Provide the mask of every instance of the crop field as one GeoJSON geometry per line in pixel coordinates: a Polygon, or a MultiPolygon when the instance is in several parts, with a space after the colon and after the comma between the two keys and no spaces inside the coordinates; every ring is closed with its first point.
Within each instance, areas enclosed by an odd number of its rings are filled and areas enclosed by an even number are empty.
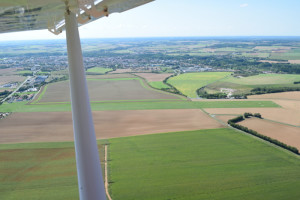
{"type": "MultiPolygon", "coordinates": [[[[219,128],[223,126],[199,109],[176,109],[172,110],[168,109],[165,110],[155,110],[109,111],[95,111],[93,114],[96,135],[97,139],[102,139],[135,135],[168,132],[191,130],[219,128]]],[[[73,134],[72,117],[71,112],[34,112],[30,113],[14,113],[4,119],[0,120],[1,131],[0,134],[0,143],[44,142],[73,141],[73,134]]]]}
{"type": "Polygon", "coordinates": [[[100,75],[86,75],[86,78],[89,79],[111,79],[126,78],[135,78],[137,77],[133,75],[128,73],[118,74],[108,73],[110,74],[100,75]]]}
{"type": "Polygon", "coordinates": [[[221,114],[238,115],[242,115],[246,112],[255,113],[259,113],[266,119],[291,125],[300,126],[300,120],[299,122],[300,116],[300,112],[293,109],[277,108],[212,108],[210,109],[205,109],[205,111],[211,114],[221,114]]]}
{"type": "MultiPolygon", "coordinates": [[[[54,200],[79,199],[77,181],[77,179],[74,146],[72,142],[58,143],[38,143],[12,144],[0,145],[0,158],[1,162],[0,169],[0,199],[11,200],[19,199],[28,200],[37,200],[41,199],[48,200],[54,200]]],[[[103,158],[102,146],[100,143],[98,147],[100,150],[100,158],[103,158]]]]}
{"type": "Polygon", "coordinates": [[[159,199],[187,199],[191,200],[206,199],[246,199],[271,199],[300,199],[299,189],[300,185],[300,160],[294,155],[265,143],[252,137],[230,129],[213,129],[207,130],[161,134],[111,139],[109,141],[109,169],[110,193],[113,199],[121,199],[125,200],[140,199],[146,200],[159,199]]]}
{"type": "Polygon", "coordinates": [[[221,79],[225,78],[225,77],[230,75],[230,73],[228,72],[203,72],[201,73],[189,73],[181,74],[177,76],[170,78],[167,82],[172,85],[176,88],[181,92],[191,98],[193,98],[197,97],[196,90],[204,86],[212,83],[221,79]]]}
{"type": "MultiPolygon", "coordinates": [[[[180,100],[180,97],[175,95],[170,94],[154,90],[150,88],[141,80],[137,78],[117,78],[115,79],[88,79],[88,85],[90,97],[90,101],[94,102],[109,101],[125,101],[150,100],[180,100]]],[[[48,87],[44,89],[43,93],[40,94],[42,95],[39,99],[38,103],[53,102],[70,102],[69,85],[69,81],[59,82],[48,85],[48,87]]]]}
{"type": "Polygon", "coordinates": [[[300,58],[300,50],[299,48],[297,49],[292,49],[288,51],[282,52],[275,52],[271,54],[270,58],[273,59],[291,60],[299,60],[300,58]]]}
{"type": "Polygon", "coordinates": [[[133,71],[130,69],[116,69],[115,71],[109,72],[110,74],[119,73],[125,73],[133,71]]]}
{"type": "Polygon", "coordinates": [[[291,100],[296,100],[300,101],[300,92],[298,91],[294,91],[292,92],[276,93],[267,94],[259,95],[254,95],[248,96],[248,99],[274,99],[291,100]]]}
{"type": "Polygon", "coordinates": [[[6,68],[4,69],[0,69],[0,74],[3,75],[11,75],[15,74],[16,70],[20,68],[6,68]]]}
{"type": "Polygon", "coordinates": [[[295,127],[269,121],[255,118],[250,118],[252,119],[247,119],[239,123],[240,124],[244,126],[254,130],[260,133],[261,134],[265,135],[282,142],[286,144],[298,148],[296,149],[300,149],[300,127],[295,127]]]}
{"type": "Polygon", "coordinates": [[[92,67],[94,68],[89,68],[87,71],[87,73],[93,73],[106,74],[104,73],[108,72],[113,70],[110,68],[96,67],[92,67]]]}
{"type": "Polygon", "coordinates": [[[298,87],[300,86],[294,84],[294,82],[300,80],[300,75],[294,74],[261,74],[253,76],[245,77],[236,78],[238,77],[229,76],[220,81],[211,84],[206,87],[206,90],[212,92],[210,91],[220,92],[221,88],[230,88],[235,90],[234,93],[249,93],[253,88],[260,87],[276,88],[277,87],[298,87]]]}
{"type": "MultiPolygon", "coordinates": [[[[198,102],[170,100],[166,101],[149,101],[147,100],[143,101],[139,100],[134,102],[133,101],[111,102],[92,102],[91,105],[93,111],[116,110],[142,110],[165,109],[188,109],[211,108],[267,108],[276,108],[281,107],[272,101],[198,101],[198,102]]],[[[0,106],[0,112],[54,112],[71,111],[71,106],[69,102],[63,103],[58,102],[56,103],[45,103],[27,104],[27,102],[19,102],[11,104],[5,103],[0,106]]]]}
{"type": "Polygon", "coordinates": [[[172,75],[172,73],[159,74],[155,73],[135,73],[136,75],[141,77],[145,79],[148,83],[148,84],[154,88],[161,89],[166,88],[170,88],[169,86],[163,83],[163,79],[164,80],[168,77],[172,75]]]}
{"type": "Polygon", "coordinates": [[[247,77],[237,78],[231,76],[223,80],[224,82],[228,82],[237,84],[246,85],[261,85],[286,84],[293,84],[294,81],[300,80],[300,75],[288,74],[258,74],[260,75],[251,76],[247,77]]]}
{"type": "Polygon", "coordinates": [[[159,74],[157,73],[135,73],[135,74],[144,78],[149,82],[162,81],[168,77],[172,75],[172,73],[159,74]]]}
{"type": "Polygon", "coordinates": [[[12,82],[21,82],[25,80],[27,78],[24,76],[20,76],[14,75],[4,76],[6,75],[2,76],[0,74],[0,85],[1,85],[12,82]]]}
{"type": "Polygon", "coordinates": [[[166,88],[170,88],[170,86],[165,84],[161,81],[152,81],[154,82],[149,82],[149,85],[153,87],[153,88],[162,89],[166,88]]]}

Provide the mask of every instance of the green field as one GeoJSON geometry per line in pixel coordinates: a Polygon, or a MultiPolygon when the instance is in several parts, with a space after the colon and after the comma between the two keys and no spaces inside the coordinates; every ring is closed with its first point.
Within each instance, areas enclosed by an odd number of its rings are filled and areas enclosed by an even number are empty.
{"type": "Polygon", "coordinates": [[[106,73],[110,71],[112,71],[112,69],[110,68],[96,67],[92,67],[94,68],[90,68],[86,71],[89,73],[106,74],[104,73],[106,73]]]}
{"type": "Polygon", "coordinates": [[[300,80],[300,75],[296,74],[259,74],[259,75],[244,77],[237,77],[229,76],[222,80],[211,84],[206,87],[206,90],[211,93],[216,92],[220,92],[221,87],[222,88],[227,88],[236,89],[235,93],[247,93],[251,90],[258,87],[266,87],[270,88],[287,87],[298,87],[298,86],[294,84],[294,82],[300,80]]]}
{"type": "MultiPolygon", "coordinates": [[[[75,199],[79,199],[78,190],[76,169],[74,145],[73,142],[61,142],[57,143],[46,143],[0,144],[0,158],[1,162],[0,169],[0,199],[7,200],[14,200],[18,199],[29,200],[37,200],[41,199],[46,200],[61,199],[59,200],[75,199]]],[[[104,158],[104,154],[101,143],[98,141],[100,152],[101,158],[104,158]]]]}
{"type": "Polygon", "coordinates": [[[230,129],[206,130],[160,134],[110,139],[109,152],[109,167],[110,193],[113,199],[132,200],[136,199],[151,200],[181,199],[185,200],[214,199],[245,200],[262,199],[266,200],[283,199],[296,200],[300,199],[299,189],[300,185],[300,161],[298,157],[252,137],[230,129]]]}
{"type": "MultiPolygon", "coordinates": [[[[271,101],[203,101],[195,102],[178,100],[170,101],[161,101],[152,101],[120,102],[109,102],[91,103],[92,110],[96,111],[107,110],[141,110],[164,109],[185,109],[208,108],[239,108],[272,107],[280,107],[279,105],[271,101]]],[[[63,103],[37,104],[27,104],[27,102],[19,102],[10,104],[6,103],[0,105],[0,112],[50,112],[71,111],[71,106],[69,102],[63,103]]]]}
{"type": "Polygon", "coordinates": [[[204,86],[212,83],[221,79],[222,79],[231,74],[230,72],[202,72],[200,73],[189,73],[181,74],[177,76],[170,78],[167,82],[172,85],[176,88],[181,92],[191,98],[193,98],[197,97],[196,90],[204,86]]]}
{"type": "Polygon", "coordinates": [[[154,88],[161,89],[165,88],[169,88],[171,87],[165,84],[161,81],[154,81],[152,82],[148,82],[150,83],[148,84],[154,88]]]}
{"type": "Polygon", "coordinates": [[[300,75],[294,74],[260,74],[258,75],[246,77],[238,78],[231,76],[221,81],[227,82],[244,85],[270,85],[274,84],[278,85],[285,84],[293,84],[294,81],[300,80],[300,75]]]}
{"type": "Polygon", "coordinates": [[[298,48],[294,49],[292,49],[287,52],[283,53],[271,53],[270,59],[274,59],[289,60],[300,60],[300,49],[298,48]]]}

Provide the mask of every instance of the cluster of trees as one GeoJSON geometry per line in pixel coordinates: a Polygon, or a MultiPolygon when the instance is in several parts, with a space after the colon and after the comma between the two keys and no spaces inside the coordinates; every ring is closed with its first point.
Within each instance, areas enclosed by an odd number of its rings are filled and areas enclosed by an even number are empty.
{"type": "MultiPolygon", "coordinates": [[[[244,120],[244,118],[243,116],[239,116],[232,119],[228,120],[228,124],[233,127],[238,129],[255,136],[281,147],[297,154],[299,154],[299,150],[296,148],[286,144],[277,140],[261,134],[251,129],[247,129],[249,128],[236,123],[240,122],[244,120]]],[[[246,117],[258,115],[256,116],[260,118],[261,118],[261,115],[258,113],[256,113],[253,115],[250,113],[244,113],[245,118],[246,117]]]]}
{"type": "Polygon", "coordinates": [[[293,91],[300,91],[300,88],[294,87],[283,87],[273,88],[260,87],[252,89],[250,94],[246,94],[249,95],[259,94],[274,93],[282,92],[293,91]]]}
{"type": "Polygon", "coordinates": [[[197,89],[197,91],[196,91],[198,96],[203,98],[212,99],[223,99],[227,98],[227,94],[225,93],[220,93],[208,94],[204,89],[204,87],[197,89]]]}
{"type": "Polygon", "coordinates": [[[252,113],[245,112],[244,114],[244,118],[248,118],[253,117],[262,118],[261,114],[260,113],[256,113],[252,114],[252,113]]]}
{"type": "Polygon", "coordinates": [[[5,90],[6,91],[0,92],[0,96],[6,96],[10,94],[11,93],[13,92],[9,91],[5,90]]]}

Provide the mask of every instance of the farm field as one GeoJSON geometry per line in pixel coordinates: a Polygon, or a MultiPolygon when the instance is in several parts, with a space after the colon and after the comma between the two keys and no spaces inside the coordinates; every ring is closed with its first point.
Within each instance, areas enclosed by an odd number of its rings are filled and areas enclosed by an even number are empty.
{"type": "Polygon", "coordinates": [[[135,73],[135,74],[144,78],[149,82],[162,81],[168,77],[172,75],[172,73],[159,74],[157,73],[135,73]]]}
{"type": "Polygon", "coordinates": [[[100,74],[104,74],[110,71],[112,71],[112,69],[110,68],[96,67],[92,67],[94,68],[90,68],[85,72],[90,73],[97,73],[95,74],[99,73],[100,74]]]}
{"type": "Polygon", "coordinates": [[[172,75],[172,73],[159,74],[155,73],[135,73],[136,75],[141,77],[145,79],[147,79],[146,80],[150,86],[151,86],[158,89],[169,88],[170,88],[169,86],[163,83],[163,79],[164,80],[168,77],[172,75]]]}
{"type": "MultiPolygon", "coordinates": [[[[88,85],[90,97],[90,101],[94,102],[101,101],[120,101],[124,100],[128,101],[149,100],[178,100],[182,99],[179,96],[166,93],[159,91],[154,90],[145,85],[143,81],[137,78],[117,78],[113,79],[88,79],[88,85]]],[[[48,85],[44,90],[36,103],[55,102],[70,102],[69,85],[68,80],[63,82],[59,82],[48,85]]]]}
{"type": "Polygon", "coordinates": [[[250,118],[238,123],[244,126],[254,130],[262,134],[278,140],[284,143],[297,148],[298,149],[300,149],[300,127],[294,127],[265,120],[254,118],[250,118]]]}
{"type": "MultiPolygon", "coordinates": [[[[0,145],[0,157],[1,161],[0,170],[0,199],[11,200],[19,199],[28,200],[37,200],[41,199],[48,200],[54,200],[79,199],[75,157],[74,147],[73,142],[60,142],[58,143],[37,143],[15,144],[0,145]]],[[[100,158],[103,158],[102,144],[98,143],[100,158]]]]}
{"type": "MultiPolygon", "coordinates": [[[[191,130],[219,128],[223,126],[199,109],[176,109],[174,110],[152,110],[120,111],[97,111],[93,112],[96,135],[97,139],[103,139],[135,135],[168,132],[191,130]]],[[[0,120],[1,131],[0,136],[0,143],[45,142],[73,141],[73,134],[72,117],[71,112],[38,112],[34,113],[14,113],[4,119],[0,120]]]]}
{"type": "MultiPolygon", "coordinates": [[[[147,101],[149,100],[143,101],[139,100],[139,101],[105,102],[92,102],[91,104],[92,110],[96,111],[111,110],[142,110],[165,109],[184,109],[219,108],[277,108],[281,106],[271,101],[199,101],[195,102],[182,100],[182,101],[173,100],[163,101],[147,101]]],[[[0,112],[54,112],[71,111],[71,106],[69,102],[63,103],[46,103],[28,104],[25,102],[19,102],[11,104],[5,103],[0,106],[0,112]]]]}
{"type": "Polygon", "coordinates": [[[186,95],[191,98],[195,98],[197,97],[196,90],[204,86],[212,83],[222,79],[231,74],[230,72],[201,72],[197,73],[189,73],[181,74],[171,78],[166,82],[172,85],[185,95],[186,95]]]}
{"type": "Polygon", "coordinates": [[[292,74],[258,74],[260,75],[251,76],[247,77],[237,78],[231,76],[224,79],[224,82],[228,82],[233,83],[244,85],[264,85],[283,84],[293,84],[293,82],[298,80],[300,79],[300,75],[292,74]]]}
{"type": "Polygon", "coordinates": [[[286,100],[295,100],[300,101],[300,93],[299,91],[295,91],[293,92],[276,93],[275,93],[259,95],[252,95],[248,96],[248,99],[274,99],[279,100],[277,99],[281,100],[279,99],[286,100]]]}
{"type": "MultiPolygon", "coordinates": [[[[262,117],[266,119],[291,125],[300,127],[300,92],[285,92],[281,93],[267,94],[249,96],[249,99],[254,100],[271,100],[282,107],[278,108],[234,108],[230,109],[224,108],[214,109],[216,108],[210,109],[205,109],[205,111],[211,114],[224,115],[242,115],[246,112],[255,113],[261,113],[262,117]]],[[[229,119],[223,119],[226,121],[229,119]]],[[[226,118],[224,117],[220,116],[222,118],[226,118]]]]}
{"type": "Polygon", "coordinates": [[[86,75],[86,78],[89,79],[111,79],[126,78],[135,78],[137,77],[133,75],[128,73],[119,74],[115,74],[107,73],[109,74],[101,75],[86,75]]]}
{"type": "Polygon", "coordinates": [[[121,199],[125,200],[140,199],[146,200],[159,199],[188,199],[192,200],[205,199],[252,199],[300,199],[300,194],[298,189],[300,185],[300,161],[296,156],[254,138],[231,129],[214,129],[210,130],[206,130],[160,134],[130,137],[109,139],[109,167],[110,193],[113,199],[121,199]]]}
{"type": "Polygon", "coordinates": [[[212,108],[210,109],[205,109],[205,111],[211,114],[224,115],[228,114],[229,115],[242,115],[246,112],[255,113],[259,113],[261,114],[263,118],[274,121],[292,125],[296,126],[300,126],[300,115],[299,111],[281,108],[229,108],[212,108]]]}
{"type": "Polygon", "coordinates": [[[109,74],[122,73],[132,72],[132,70],[130,69],[117,69],[114,71],[109,72],[109,74]]]}
{"type": "Polygon", "coordinates": [[[16,74],[16,70],[20,69],[18,68],[6,68],[4,69],[0,69],[0,74],[3,75],[15,75],[16,74]]]}
{"type": "Polygon", "coordinates": [[[238,94],[242,93],[248,93],[253,89],[259,87],[267,87],[269,88],[274,87],[272,88],[281,87],[298,87],[300,86],[294,84],[294,82],[300,80],[300,75],[292,74],[260,74],[258,75],[246,77],[237,77],[229,76],[220,81],[211,84],[206,87],[205,89],[211,92],[220,92],[221,88],[230,88],[236,91],[233,92],[238,94]]]}
{"type": "Polygon", "coordinates": [[[9,75],[3,75],[1,76],[0,74],[0,85],[7,84],[5,83],[17,82],[21,82],[25,80],[26,78],[25,76],[9,75]]]}

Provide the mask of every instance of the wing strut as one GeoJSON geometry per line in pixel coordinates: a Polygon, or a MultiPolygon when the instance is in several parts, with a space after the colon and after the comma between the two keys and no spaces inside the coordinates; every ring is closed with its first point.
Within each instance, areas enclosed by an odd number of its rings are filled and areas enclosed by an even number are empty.
{"type": "Polygon", "coordinates": [[[89,99],[82,54],[76,14],[72,13],[67,7],[65,15],[65,25],[67,41],[67,46],[69,66],[70,84],[71,96],[72,112],[74,135],[75,142],[76,160],[78,180],[80,200],[105,200],[106,198],[99,156],[97,146],[91,110],[89,99]]]}

